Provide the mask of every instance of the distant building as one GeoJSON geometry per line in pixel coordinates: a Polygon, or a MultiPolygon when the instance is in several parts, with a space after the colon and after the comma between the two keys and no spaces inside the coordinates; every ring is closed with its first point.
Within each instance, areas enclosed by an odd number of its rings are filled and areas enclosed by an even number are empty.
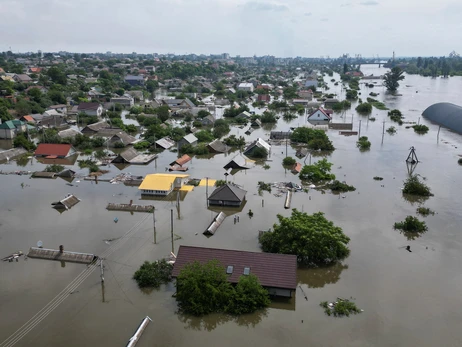
{"type": "Polygon", "coordinates": [[[32,78],[30,77],[26,74],[15,74],[13,77],[14,81],[20,83],[29,83],[33,82],[32,78]]]}
{"type": "Polygon", "coordinates": [[[84,102],[86,103],[81,103],[78,105],[78,109],[77,109],[79,113],[84,113],[89,116],[96,116],[100,117],[101,116],[103,112],[103,108],[101,104],[100,103],[84,102]]]}
{"type": "Polygon", "coordinates": [[[110,100],[110,102],[116,104],[116,103],[121,105],[124,106],[132,107],[134,104],[134,98],[129,95],[124,96],[112,97],[110,100]]]}
{"type": "Polygon", "coordinates": [[[312,121],[329,121],[333,118],[322,108],[318,108],[318,109],[311,113],[307,118],[307,120],[312,121]]]}
{"type": "Polygon", "coordinates": [[[259,94],[257,98],[258,103],[259,102],[263,102],[267,103],[270,102],[271,98],[269,94],[259,94]]]}
{"type": "Polygon", "coordinates": [[[310,89],[306,89],[308,90],[302,90],[298,91],[298,96],[302,99],[306,99],[310,101],[312,100],[313,96],[313,91],[310,89]]]}
{"type": "Polygon", "coordinates": [[[254,90],[254,85],[251,83],[240,83],[237,88],[239,90],[253,92],[254,90]]]}
{"type": "Polygon", "coordinates": [[[115,134],[107,140],[106,144],[111,147],[115,147],[117,143],[121,143],[125,146],[131,145],[139,141],[139,140],[123,131],[122,131],[115,134]]]}
{"type": "Polygon", "coordinates": [[[9,120],[0,124],[0,139],[13,139],[17,136],[16,135],[24,132],[27,131],[27,125],[25,122],[18,120],[9,120]]]}
{"type": "Polygon", "coordinates": [[[131,75],[127,75],[124,80],[126,80],[124,81],[132,86],[140,86],[144,85],[145,81],[145,80],[144,76],[138,75],[137,76],[131,75]]]}
{"type": "Polygon", "coordinates": [[[193,146],[197,145],[198,140],[196,136],[193,134],[189,134],[185,136],[179,141],[178,142],[178,149],[181,149],[182,146],[186,144],[192,145],[193,146]]]}

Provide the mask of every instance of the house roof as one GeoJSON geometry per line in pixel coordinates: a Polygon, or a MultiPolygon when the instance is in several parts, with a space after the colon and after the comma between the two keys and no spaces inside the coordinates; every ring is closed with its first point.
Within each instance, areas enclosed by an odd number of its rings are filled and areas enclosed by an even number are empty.
{"type": "Polygon", "coordinates": [[[85,102],[84,103],[80,103],[78,106],[78,111],[95,110],[96,110],[101,106],[99,103],[85,102]]]}
{"type": "Polygon", "coordinates": [[[209,146],[213,151],[221,153],[227,152],[230,148],[223,143],[223,142],[218,139],[215,140],[208,144],[208,148],[209,146]]]}
{"type": "Polygon", "coordinates": [[[78,130],[70,128],[68,129],[64,129],[66,130],[59,131],[57,135],[61,138],[72,138],[76,136],[77,134],[81,134],[78,130]]]}
{"type": "Polygon", "coordinates": [[[170,164],[170,165],[179,164],[177,165],[182,166],[188,162],[191,161],[191,157],[189,155],[185,154],[183,156],[177,159],[171,163],[170,164]]]}
{"type": "Polygon", "coordinates": [[[215,121],[215,119],[213,115],[209,115],[205,117],[204,117],[201,122],[203,123],[207,123],[206,120],[207,120],[211,123],[213,124],[215,121]]]}
{"type": "Polygon", "coordinates": [[[124,131],[122,131],[113,135],[109,140],[110,141],[119,141],[126,145],[131,144],[137,141],[138,140],[134,137],[128,134],[124,131]]]}
{"type": "Polygon", "coordinates": [[[141,190],[157,190],[166,191],[170,190],[172,185],[176,178],[186,178],[190,176],[186,174],[148,174],[144,179],[138,189],[141,190]]]}
{"type": "Polygon", "coordinates": [[[267,142],[266,142],[260,138],[257,138],[257,140],[250,144],[244,152],[244,154],[249,151],[256,146],[262,148],[264,148],[269,154],[271,147],[267,142]]]}
{"type": "Polygon", "coordinates": [[[109,124],[105,121],[101,121],[99,122],[87,125],[82,131],[83,131],[88,128],[89,129],[96,132],[100,130],[101,129],[110,127],[109,126],[109,124]]]}
{"type": "Polygon", "coordinates": [[[32,81],[32,78],[26,74],[16,74],[15,77],[16,77],[20,80],[24,82],[28,82],[32,81]]]}
{"type": "Polygon", "coordinates": [[[214,190],[208,199],[209,200],[221,200],[226,201],[241,202],[243,201],[245,197],[246,191],[236,186],[230,184],[226,184],[224,185],[219,187],[214,190]]]}
{"type": "Polygon", "coordinates": [[[33,73],[38,73],[42,71],[42,68],[38,67],[31,67],[29,70],[33,73]]]}
{"type": "Polygon", "coordinates": [[[39,156],[52,156],[63,157],[67,156],[72,146],[71,144],[54,144],[42,143],[40,144],[39,144],[34,154],[34,155],[39,156]]]}
{"type": "Polygon", "coordinates": [[[144,76],[138,75],[127,75],[125,78],[125,80],[130,80],[139,81],[144,80],[144,76]]]}
{"type": "Polygon", "coordinates": [[[75,205],[79,202],[80,202],[80,199],[73,195],[68,195],[67,197],[59,201],[59,202],[60,203],[54,206],[59,208],[59,204],[60,204],[65,207],[67,209],[69,209],[75,205]]]}
{"type": "Polygon", "coordinates": [[[205,263],[211,260],[217,260],[222,264],[224,272],[228,266],[233,266],[232,272],[228,277],[228,281],[232,283],[237,283],[244,272],[244,268],[249,267],[251,273],[258,277],[260,284],[265,287],[270,287],[288,289],[296,289],[297,283],[297,278],[296,274],[297,266],[297,257],[293,255],[280,254],[223,249],[190,246],[180,245],[172,273],[172,277],[178,277],[181,271],[186,264],[196,261],[201,263],[205,263]]]}
{"type": "Polygon", "coordinates": [[[172,139],[168,137],[165,137],[160,139],[155,142],[156,144],[157,145],[165,149],[169,149],[171,147],[175,145],[175,143],[172,139]]]}
{"type": "Polygon", "coordinates": [[[128,148],[122,152],[118,155],[118,157],[122,157],[125,161],[129,162],[130,161],[139,155],[139,153],[133,148],[128,148]]]}
{"type": "Polygon", "coordinates": [[[189,143],[190,143],[190,144],[198,141],[197,137],[193,134],[189,134],[183,137],[183,139],[189,143]]]}
{"type": "Polygon", "coordinates": [[[47,108],[51,109],[66,108],[67,108],[67,105],[63,104],[60,104],[56,105],[52,105],[47,108]]]}
{"type": "Polygon", "coordinates": [[[321,107],[319,107],[319,108],[313,111],[308,117],[309,118],[313,116],[313,115],[319,111],[328,118],[330,119],[332,118],[326,111],[326,110],[321,107]]]}
{"type": "Polygon", "coordinates": [[[13,121],[9,120],[9,121],[4,122],[0,124],[0,129],[15,129],[15,125],[14,125],[13,121]]]}
{"type": "Polygon", "coordinates": [[[259,96],[258,94],[257,100],[260,101],[268,101],[269,103],[270,99],[270,95],[266,94],[260,94],[259,96]]]}
{"type": "Polygon", "coordinates": [[[232,168],[232,167],[233,162],[238,168],[244,169],[248,169],[254,166],[255,162],[244,155],[242,154],[238,154],[229,162],[224,166],[224,169],[232,168]]]}
{"type": "Polygon", "coordinates": [[[302,168],[302,167],[301,163],[297,162],[293,165],[292,170],[293,171],[299,173],[300,173],[300,172],[302,168]]]}
{"type": "Polygon", "coordinates": [[[324,103],[339,103],[340,101],[338,99],[334,98],[329,98],[325,100],[324,103]]]}
{"type": "Polygon", "coordinates": [[[30,115],[26,115],[21,118],[23,119],[27,122],[31,122],[35,123],[35,119],[31,116],[30,115]]]}
{"type": "Polygon", "coordinates": [[[238,116],[237,114],[236,118],[250,118],[252,116],[249,112],[245,111],[241,112],[238,116]]]}

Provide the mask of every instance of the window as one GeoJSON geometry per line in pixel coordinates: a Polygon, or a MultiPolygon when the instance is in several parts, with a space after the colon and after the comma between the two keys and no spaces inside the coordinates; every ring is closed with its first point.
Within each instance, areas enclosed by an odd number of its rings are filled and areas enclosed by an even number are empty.
{"type": "Polygon", "coordinates": [[[228,266],[226,272],[228,274],[232,274],[233,272],[233,266],[228,266]]]}
{"type": "Polygon", "coordinates": [[[244,270],[243,274],[245,275],[249,275],[250,273],[250,267],[245,267],[244,270]]]}

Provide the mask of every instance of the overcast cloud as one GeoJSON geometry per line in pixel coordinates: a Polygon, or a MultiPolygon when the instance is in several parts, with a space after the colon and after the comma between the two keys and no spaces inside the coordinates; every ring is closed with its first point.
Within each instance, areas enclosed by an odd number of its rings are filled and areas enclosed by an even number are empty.
{"type": "Polygon", "coordinates": [[[273,1],[261,0],[150,0],[113,1],[105,0],[0,0],[0,31],[2,35],[0,42],[0,52],[11,48],[14,52],[37,51],[105,52],[172,53],[180,54],[189,53],[204,54],[228,52],[232,55],[248,56],[253,55],[298,56],[313,57],[326,56],[337,57],[344,53],[353,54],[390,56],[394,50],[398,56],[437,56],[448,55],[453,49],[461,53],[462,7],[459,0],[365,0],[355,1],[335,0],[324,1],[282,0],[273,1]]]}

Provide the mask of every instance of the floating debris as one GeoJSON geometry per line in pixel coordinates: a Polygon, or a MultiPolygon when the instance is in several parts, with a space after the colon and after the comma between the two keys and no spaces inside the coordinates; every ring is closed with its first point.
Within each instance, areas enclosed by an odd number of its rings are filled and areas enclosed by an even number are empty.
{"type": "Polygon", "coordinates": [[[16,260],[17,263],[19,259],[19,257],[23,255],[23,253],[22,251],[18,251],[16,252],[11,254],[6,257],[5,257],[0,260],[11,262],[13,262],[13,260],[16,260]]]}

